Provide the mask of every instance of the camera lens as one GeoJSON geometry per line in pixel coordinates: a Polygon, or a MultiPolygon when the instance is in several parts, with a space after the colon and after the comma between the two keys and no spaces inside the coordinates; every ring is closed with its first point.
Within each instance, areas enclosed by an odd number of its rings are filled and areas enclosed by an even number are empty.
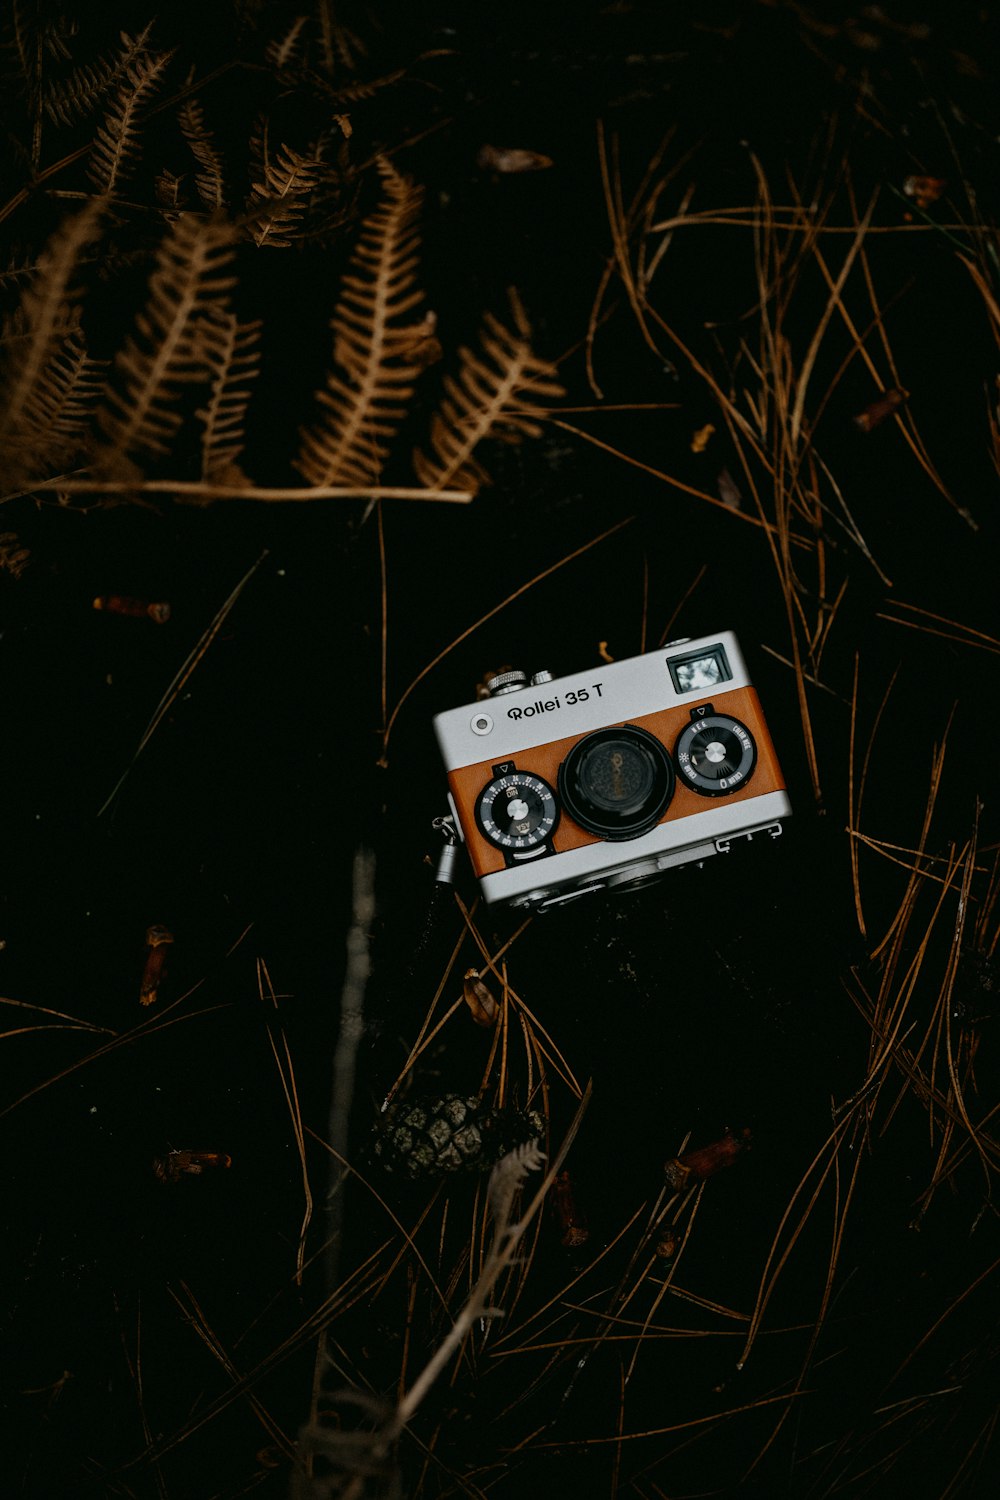
{"type": "Polygon", "coordinates": [[[667,808],[674,790],[674,771],[669,755],[656,737],[636,726],[627,725],[597,731],[577,743],[559,770],[559,791],[567,812],[583,828],[611,841],[635,838],[652,829],[667,808]]]}

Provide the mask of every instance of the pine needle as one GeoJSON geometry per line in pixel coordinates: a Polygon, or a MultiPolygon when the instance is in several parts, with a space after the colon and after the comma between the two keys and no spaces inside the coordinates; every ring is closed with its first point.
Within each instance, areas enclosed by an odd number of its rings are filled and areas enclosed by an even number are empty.
{"type": "Polygon", "coordinates": [[[133,767],[199,665],[243,591],[269,554],[265,550],[233,589],[172,680],[145,729],[130,763],[117,782],[97,814],[101,817],[114,801],[133,767]]]}

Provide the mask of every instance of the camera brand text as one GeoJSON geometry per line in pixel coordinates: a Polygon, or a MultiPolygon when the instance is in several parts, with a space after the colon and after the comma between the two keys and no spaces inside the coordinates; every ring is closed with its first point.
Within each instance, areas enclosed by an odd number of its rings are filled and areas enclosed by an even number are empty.
{"type": "Polygon", "coordinates": [[[558,710],[565,706],[569,707],[588,702],[592,693],[599,699],[602,695],[603,683],[597,682],[587,687],[568,691],[559,696],[546,700],[539,699],[523,707],[513,706],[507,710],[507,717],[515,721],[558,710]]]}

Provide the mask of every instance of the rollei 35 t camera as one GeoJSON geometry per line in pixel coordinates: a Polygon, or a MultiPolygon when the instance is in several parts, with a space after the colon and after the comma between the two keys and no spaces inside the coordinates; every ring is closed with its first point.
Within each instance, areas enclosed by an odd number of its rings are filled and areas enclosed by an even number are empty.
{"type": "Polygon", "coordinates": [[[641,886],[668,868],[729,851],[734,841],[761,835],[779,836],[791,808],[766,721],[734,634],[723,633],[675,642],[644,655],[556,679],[548,672],[506,671],[488,680],[490,698],[439,714],[433,724],[447,770],[452,811],[486,901],[541,911],[602,888],[641,886]]]}

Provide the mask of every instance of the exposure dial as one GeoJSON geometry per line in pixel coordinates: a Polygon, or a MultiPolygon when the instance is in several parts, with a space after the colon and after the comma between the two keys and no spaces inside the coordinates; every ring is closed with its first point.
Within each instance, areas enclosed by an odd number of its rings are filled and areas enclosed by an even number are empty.
{"type": "Polygon", "coordinates": [[[558,821],[558,811],[554,791],[541,777],[512,768],[490,781],[479,796],[476,808],[477,822],[485,837],[512,859],[523,858],[538,850],[549,841],[558,821]]]}
{"type": "Polygon", "coordinates": [[[709,703],[692,710],[691,721],[679,736],[675,749],[678,771],[684,782],[700,795],[712,797],[730,795],[746,783],[754,770],[757,755],[755,742],[747,726],[731,716],[717,713],[709,703]]]}

